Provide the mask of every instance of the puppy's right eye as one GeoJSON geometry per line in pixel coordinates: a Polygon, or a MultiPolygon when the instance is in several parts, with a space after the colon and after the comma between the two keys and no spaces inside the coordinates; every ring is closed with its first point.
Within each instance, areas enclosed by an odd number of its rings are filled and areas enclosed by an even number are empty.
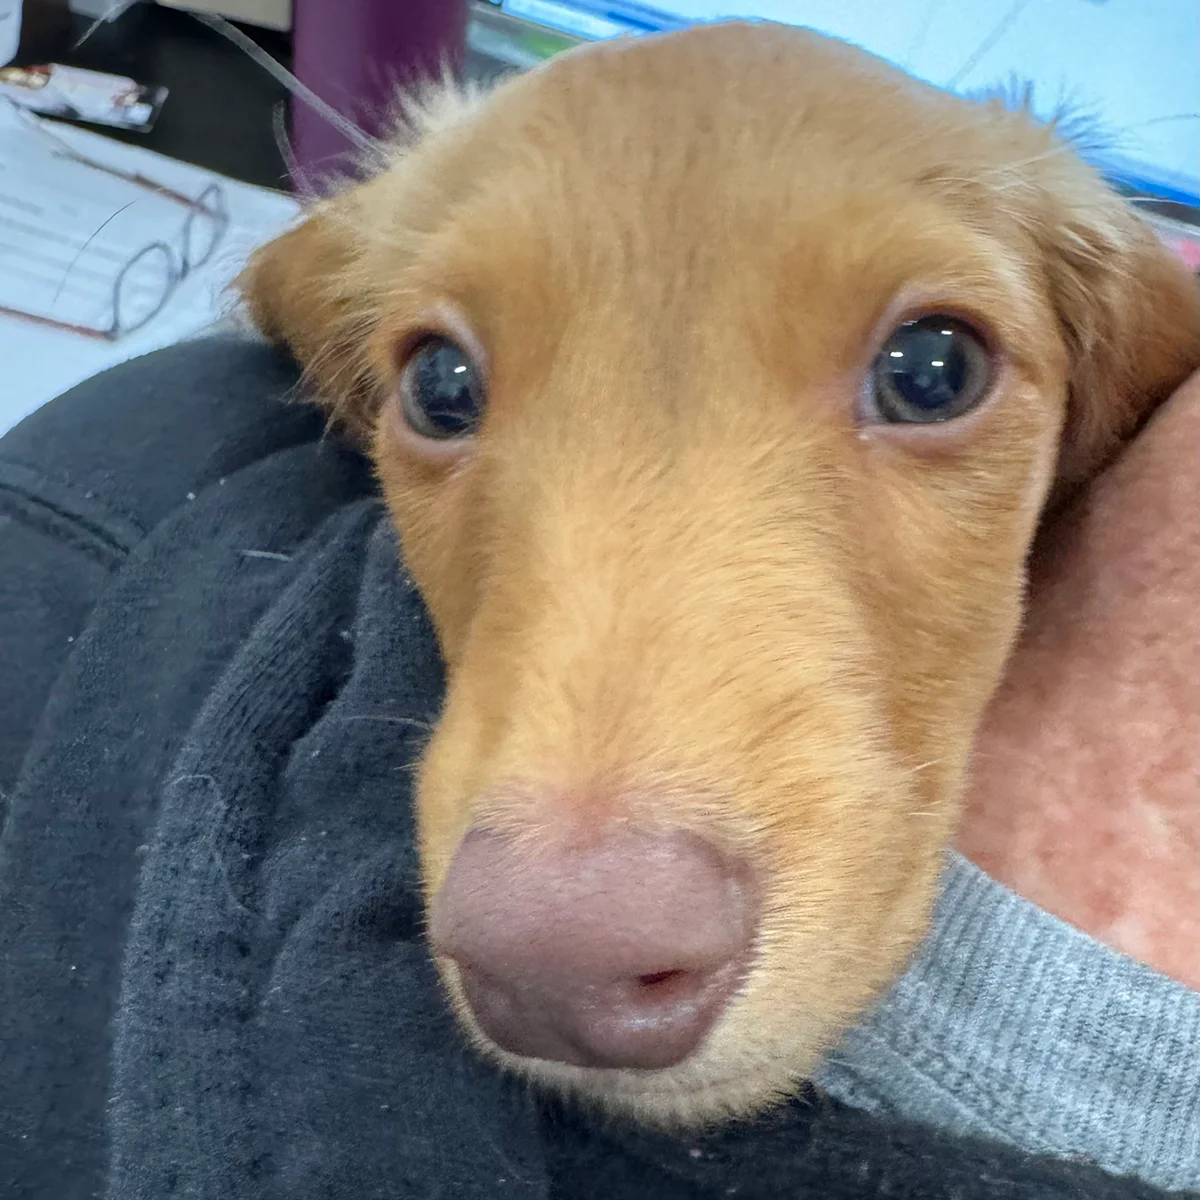
{"type": "Polygon", "coordinates": [[[878,422],[900,424],[928,424],[952,420],[978,406],[987,395],[994,373],[990,356],[980,336],[966,324],[948,316],[934,315],[906,322],[893,331],[876,360],[871,373],[871,416],[878,422]]]}
{"type": "Polygon", "coordinates": [[[451,339],[434,335],[417,344],[403,366],[399,383],[401,408],[405,420],[412,430],[422,437],[439,440],[468,438],[475,433],[482,418],[485,400],[483,384],[478,371],[470,356],[451,339]]]}

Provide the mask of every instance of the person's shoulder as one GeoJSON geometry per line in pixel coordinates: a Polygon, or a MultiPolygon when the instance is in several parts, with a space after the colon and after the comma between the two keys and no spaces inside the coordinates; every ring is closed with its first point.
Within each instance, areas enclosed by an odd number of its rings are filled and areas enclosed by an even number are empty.
{"type": "Polygon", "coordinates": [[[0,471],[18,475],[45,495],[66,494],[130,528],[146,532],[193,494],[222,478],[284,451],[323,438],[325,417],[314,407],[299,400],[299,369],[286,353],[244,336],[224,335],[184,342],[115,367],[77,386],[31,415],[0,440],[0,471]]]}

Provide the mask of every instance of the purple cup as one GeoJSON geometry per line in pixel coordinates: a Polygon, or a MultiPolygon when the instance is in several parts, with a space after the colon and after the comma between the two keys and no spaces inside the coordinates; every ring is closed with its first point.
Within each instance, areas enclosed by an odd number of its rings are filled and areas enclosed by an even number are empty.
{"type": "MultiPolygon", "coordinates": [[[[460,69],[464,58],[468,9],[467,0],[294,0],[293,71],[302,82],[336,110],[370,134],[380,133],[398,90],[438,77],[447,68],[460,69]]],[[[353,164],[351,140],[299,97],[293,97],[291,120],[292,148],[300,186],[319,183],[322,178],[345,173],[353,164]]]]}

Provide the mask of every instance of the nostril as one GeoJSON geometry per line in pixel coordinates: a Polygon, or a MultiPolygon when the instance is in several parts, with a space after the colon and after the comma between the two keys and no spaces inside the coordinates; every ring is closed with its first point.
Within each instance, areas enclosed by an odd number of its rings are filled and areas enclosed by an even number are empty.
{"type": "Polygon", "coordinates": [[[638,982],[646,989],[653,989],[662,984],[667,983],[682,976],[684,972],[678,969],[672,969],[646,974],[638,977],[638,982]]]}
{"type": "Polygon", "coordinates": [[[598,984],[576,979],[573,987],[560,989],[541,979],[502,978],[460,965],[459,977],[476,1023],[495,1045],[513,1054],[587,1067],[657,1069],[676,1065],[694,1051],[723,1007],[735,979],[681,970],[672,970],[598,984]]]}
{"type": "Polygon", "coordinates": [[[480,1028],[496,1045],[515,1054],[594,1067],[662,1068],[680,1062],[701,1043],[740,981],[754,933],[756,912],[748,870],[694,835],[619,832],[586,849],[532,859],[500,836],[476,831],[465,838],[431,907],[430,928],[435,951],[456,963],[464,996],[480,1028]]]}

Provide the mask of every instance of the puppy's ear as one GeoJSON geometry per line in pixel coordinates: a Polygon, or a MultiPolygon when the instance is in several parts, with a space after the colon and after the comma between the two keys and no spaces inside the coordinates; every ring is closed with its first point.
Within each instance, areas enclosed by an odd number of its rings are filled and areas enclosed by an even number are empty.
{"type": "Polygon", "coordinates": [[[362,268],[365,251],[355,230],[356,204],[353,193],[321,203],[303,223],[256,251],[236,282],[254,324],[271,341],[288,346],[331,417],[362,441],[370,436],[372,417],[370,366],[364,351],[377,309],[370,274],[362,268]]]}
{"type": "Polygon", "coordinates": [[[364,442],[372,435],[377,398],[369,351],[370,337],[379,320],[387,292],[402,273],[421,234],[434,229],[477,172],[479,156],[469,153],[470,123],[486,98],[482,91],[444,79],[399,99],[392,120],[393,130],[363,166],[368,179],[316,204],[302,224],[256,251],[236,283],[254,324],[269,340],[288,346],[332,418],[364,442]]]}
{"type": "Polygon", "coordinates": [[[1061,496],[1097,472],[1161,402],[1200,365],[1200,284],[1133,209],[1078,160],[1053,155],[1038,190],[1042,202],[1024,220],[1040,250],[1054,307],[1067,345],[1070,364],[1069,404],[1054,495],[1061,496]]]}

